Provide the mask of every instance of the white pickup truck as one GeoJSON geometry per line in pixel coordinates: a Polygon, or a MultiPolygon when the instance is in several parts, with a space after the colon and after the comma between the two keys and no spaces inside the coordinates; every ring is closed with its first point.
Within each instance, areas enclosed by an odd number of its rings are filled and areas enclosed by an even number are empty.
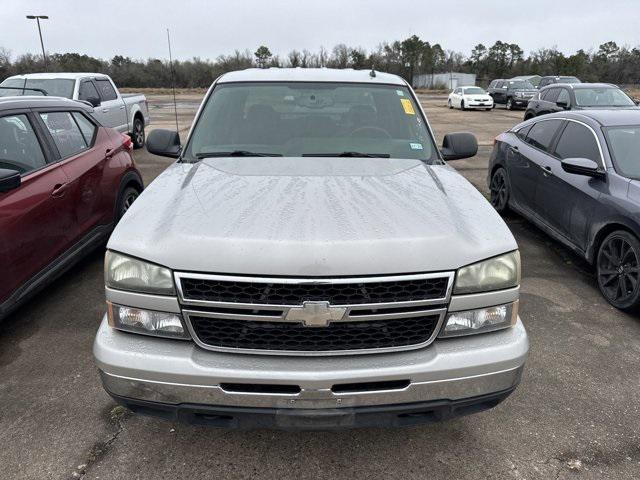
{"type": "Polygon", "coordinates": [[[145,141],[145,126],[149,124],[150,120],[146,97],[141,94],[121,94],[111,78],[107,75],[95,73],[59,73],[38,73],[12,76],[0,83],[0,96],[15,95],[34,95],[43,94],[68,98],[88,102],[94,107],[94,115],[103,126],[110,127],[131,136],[135,148],[143,148],[145,141]]]}

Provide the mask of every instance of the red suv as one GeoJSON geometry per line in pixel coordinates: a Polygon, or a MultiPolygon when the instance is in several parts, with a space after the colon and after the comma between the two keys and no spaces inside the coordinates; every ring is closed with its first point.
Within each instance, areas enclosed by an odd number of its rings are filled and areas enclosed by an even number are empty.
{"type": "Polygon", "coordinates": [[[114,226],[143,189],[142,179],[130,155],[132,146],[130,138],[99,124],[92,115],[92,108],[80,102],[58,98],[36,97],[0,97],[0,320],[28,297],[54,279],[92,249],[104,243],[114,226]]]}

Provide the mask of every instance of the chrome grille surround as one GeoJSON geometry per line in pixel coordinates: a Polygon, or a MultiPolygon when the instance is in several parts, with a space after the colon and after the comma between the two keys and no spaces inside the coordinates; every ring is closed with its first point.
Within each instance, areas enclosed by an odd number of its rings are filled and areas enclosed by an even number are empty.
{"type": "Polygon", "coordinates": [[[411,350],[426,347],[434,341],[444,321],[453,286],[455,272],[448,272],[362,277],[312,278],[272,277],[260,277],[174,272],[174,276],[179,300],[187,327],[196,344],[205,349],[220,352],[275,355],[309,356],[350,355],[411,350]],[[342,350],[307,351],[293,350],[276,350],[222,347],[205,343],[199,338],[190,317],[194,316],[237,321],[299,323],[288,319],[289,310],[298,308],[302,305],[283,305],[263,303],[248,303],[202,300],[185,298],[182,286],[182,279],[197,279],[234,282],[292,284],[301,285],[343,285],[365,283],[397,282],[435,279],[446,278],[447,284],[445,293],[442,297],[398,302],[364,303],[330,306],[345,309],[345,315],[340,319],[330,323],[365,321],[376,321],[438,315],[439,319],[430,337],[421,343],[390,347],[342,350]]]}

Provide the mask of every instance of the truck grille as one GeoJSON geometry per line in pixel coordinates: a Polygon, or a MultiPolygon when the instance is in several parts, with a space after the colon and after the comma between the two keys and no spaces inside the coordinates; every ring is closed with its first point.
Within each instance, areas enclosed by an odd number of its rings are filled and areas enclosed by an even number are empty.
{"type": "Polygon", "coordinates": [[[322,355],[377,352],[387,350],[404,350],[426,346],[433,341],[444,318],[454,276],[452,272],[396,276],[318,279],[320,278],[267,278],[183,273],[177,272],[175,277],[184,317],[194,339],[199,346],[210,350],[252,353],[279,354],[322,355]]]}
{"type": "Polygon", "coordinates": [[[276,322],[225,320],[215,319],[202,316],[190,316],[191,325],[199,339],[207,345],[227,348],[238,349],[302,352],[317,352],[354,351],[368,349],[380,349],[411,345],[418,345],[427,342],[432,335],[439,321],[439,315],[425,316],[375,321],[360,321],[332,323],[322,328],[309,328],[299,324],[276,322]]]}
{"type": "Polygon", "coordinates": [[[334,305],[346,305],[376,303],[391,303],[442,298],[446,296],[448,277],[415,280],[385,282],[324,284],[297,284],[270,282],[263,283],[190,278],[182,278],[181,283],[183,296],[187,300],[275,305],[300,305],[305,301],[327,301],[334,305]]]}

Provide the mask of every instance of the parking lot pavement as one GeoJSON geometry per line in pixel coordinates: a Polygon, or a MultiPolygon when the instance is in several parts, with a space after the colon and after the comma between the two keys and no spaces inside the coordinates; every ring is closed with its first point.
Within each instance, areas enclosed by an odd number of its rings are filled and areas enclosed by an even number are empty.
{"type": "MultiPolygon", "coordinates": [[[[519,389],[502,404],[490,411],[444,423],[406,429],[345,431],[333,433],[239,432],[187,426],[127,414],[102,391],[91,356],[92,340],[104,310],[101,252],[96,252],[0,325],[0,478],[172,479],[177,478],[303,478],[504,479],[638,479],[640,462],[640,319],[611,309],[601,297],[589,267],[523,219],[510,215],[506,219],[520,246],[523,262],[521,316],[530,334],[531,354],[519,389]]],[[[439,105],[439,99],[425,99],[429,118],[438,135],[455,130],[469,130],[488,140],[517,121],[514,112],[451,112],[439,105]]],[[[490,148],[486,146],[475,159],[451,163],[485,192],[484,179],[490,148]]],[[[137,150],[134,155],[147,183],[171,162],[137,150]]],[[[165,106],[151,112],[170,127],[165,106]]],[[[180,118],[187,126],[195,107],[185,106],[180,118]]]]}

